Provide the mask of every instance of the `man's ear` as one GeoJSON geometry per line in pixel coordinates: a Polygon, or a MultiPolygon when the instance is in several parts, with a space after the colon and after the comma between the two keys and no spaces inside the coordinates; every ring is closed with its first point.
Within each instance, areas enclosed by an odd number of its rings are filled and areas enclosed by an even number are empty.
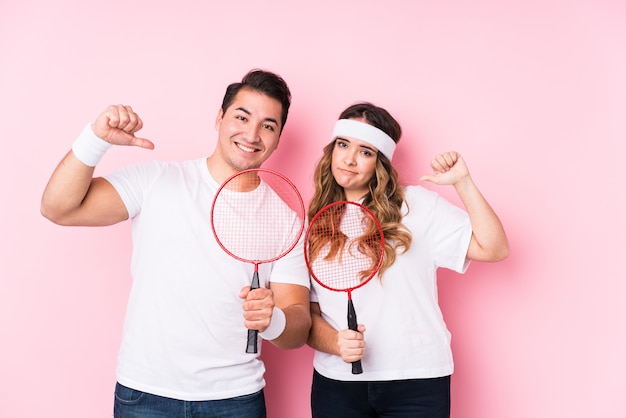
{"type": "Polygon", "coordinates": [[[223,116],[223,110],[220,108],[217,115],[215,122],[215,129],[218,130],[219,130],[223,116]]]}

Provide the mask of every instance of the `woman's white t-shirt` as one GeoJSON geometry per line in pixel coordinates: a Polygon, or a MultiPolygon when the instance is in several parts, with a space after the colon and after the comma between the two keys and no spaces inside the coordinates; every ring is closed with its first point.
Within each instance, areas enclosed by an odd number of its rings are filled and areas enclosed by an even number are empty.
{"type": "MultiPolygon", "coordinates": [[[[316,351],[314,357],[314,368],[325,377],[338,380],[353,381],[393,380],[440,377],[453,374],[453,360],[450,346],[451,336],[446,326],[438,303],[437,280],[436,270],[441,267],[464,273],[469,265],[466,255],[472,232],[467,213],[435,193],[419,186],[410,186],[405,189],[406,203],[403,207],[404,218],[402,222],[412,233],[412,244],[408,252],[398,255],[395,262],[384,273],[382,281],[376,276],[365,285],[351,292],[359,324],[365,324],[366,353],[362,360],[363,374],[353,375],[350,366],[338,356],[316,351]]],[[[333,292],[312,281],[311,286],[311,300],[319,303],[323,318],[338,330],[347,329],[347,294],[343,292],[333,292]]]]}

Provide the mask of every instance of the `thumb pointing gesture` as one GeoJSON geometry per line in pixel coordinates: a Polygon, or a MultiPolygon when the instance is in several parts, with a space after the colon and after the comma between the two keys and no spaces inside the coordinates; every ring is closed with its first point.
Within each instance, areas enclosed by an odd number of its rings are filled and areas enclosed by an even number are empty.
{"type": "Polygon", "coordinates": [[[436,156],[431,162],[432,174],[426,174],[421,177],[419,181],[428,181],[440,185],[453,185],[465,177],[469,176],[469,171],[465,162],[458,152],[451,151],[436,156]]]}
{"type": "Polygon", "coordinates": [[[154,144],[147,139],[135,137],[135,133],[143,127],[143,123],[140,117],[134,112],[130,106],[124,105],[111,105],[97,117],[92,126],[93,132],[101,139],[115,145],[135,146],[147,149],[154,149],[154,144]]]}

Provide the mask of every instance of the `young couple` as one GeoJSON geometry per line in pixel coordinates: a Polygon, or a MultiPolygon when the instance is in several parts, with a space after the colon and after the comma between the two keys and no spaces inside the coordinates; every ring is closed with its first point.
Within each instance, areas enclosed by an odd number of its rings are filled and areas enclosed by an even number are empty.
{"type": "Polygon", "coordinates": [[[124,167],[102,177],[93,177],[95,167],[112,144],[153,149],[153,143],[135,135],[144,124],[129,105],[110,106],[86,127],[51,176],[42,198],[41,213],[59,225],[103,226],[133,219],[132,285],[118,360],[114,408],[114,417],[265,417],[264,368],[258,354],[246,354],[241,340],[251,328],[280,348],[289,349],[308,344],[315,350],[311,403],[313,417],[374,417],[379,416],[446,417],[450,415],[450,376],[453,371],[450,338],[437,303],[436,271],[440,266],[464,273],[470,260],[499,261],[508,255],[508,243],[501,222],[473,182],[462,156],[454,151],[436,156],[431,163],[433,171],[421,179],[455,188],[466,210],[462,210],[421,186],[402,186],[391,161],[402,131],[398,123],[386,110],[369,103],[353,104],[341,113],[315,170],[315,194],[309,206],[309,220],[322,206],[337,200],[357,201],[369,207],[383,224],[385,247],[384,263],[377,277],[353,296],[359,307],[359,331],[346,330],[345,296],[338,304],[333,294],[310,281],[301,244],[271,266],[271,275],[259,289],[249,290],[250,265],[225,258],[211,234],[208,209],[221,183],[238,171],[261,166],[276,148],[288,114],[292,94],[283,79],[271,72],[252,69],[241,81],[228,86],[214,125],[219,139],[211,156],[180,162],[155,161],[124,167]],[[353,376],[349,363],[361,359],[365,373],[353,376]]]}

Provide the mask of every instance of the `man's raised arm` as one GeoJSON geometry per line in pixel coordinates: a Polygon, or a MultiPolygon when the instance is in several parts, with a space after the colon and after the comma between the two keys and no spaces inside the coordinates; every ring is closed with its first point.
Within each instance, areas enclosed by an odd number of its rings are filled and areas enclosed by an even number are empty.
{"type": "Polygon", "coordinates": [[[53,173],[43,193],[41,204],[41,214],[53,222],[61,225],[84,226],[101,226],[114,224],[128,218],[127,210],[116,190],[109,182],[102,178],[93,178],[94,168],[111,145],[137,146],[148,149],[154,149],[153,143],[145,139],[135,137],[135,133],[144,125],[139,117],[130,106],[117,105],[110,106],[91,124],[85,128],[68,153],[61,161],[53,173]]]}

